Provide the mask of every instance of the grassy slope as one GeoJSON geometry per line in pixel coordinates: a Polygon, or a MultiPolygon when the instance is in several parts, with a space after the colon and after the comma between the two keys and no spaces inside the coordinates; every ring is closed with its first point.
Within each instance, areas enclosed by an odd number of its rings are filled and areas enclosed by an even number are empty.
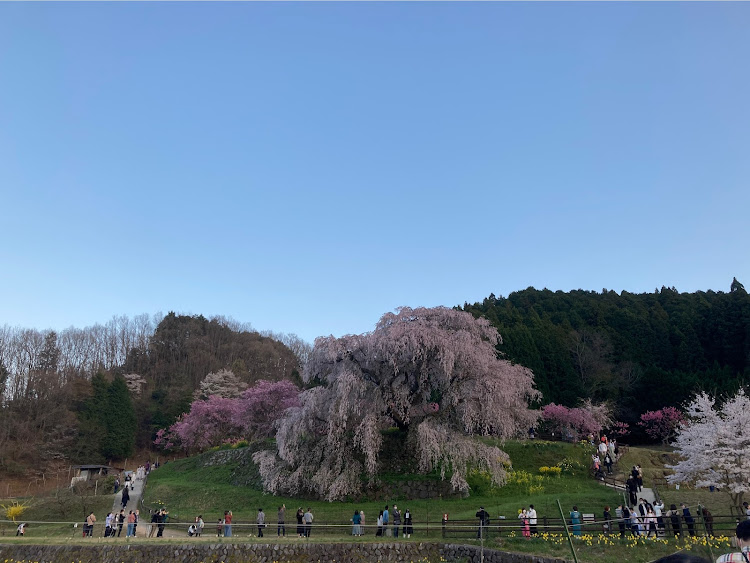
{"type": "MultiPolygon", "coordinates": [[[[667,506],[674,504],[679,507],[681,502],[694,508],[700,505],[705,506],[715,515],[730,515],[730,495],[717,491],[713,493],[706,489],[695,489],[688,486],[682,485],[678,491],[674,485],[664,486],[659,484],[658,491],[667,506]]],[[[621,469],[626,470],[639,463],[644,470],[644,486],[652,486],[654,476],[662,478],[672,473],[665,465],[676,463],[678,459],[669,449],[659,447],[644,448],[630,448],[621,461],[621,469]]],[[[694,515],[697,510],[693,510],[694,515]]]]}
{"type": "MultiPolygon", "coordinates": [[[[585,471],[545,480],[544,491],[530,495],[521,484],[509,484],[493,494],[485,483],[475,481],[472,496],[466,499],[437,499],[425,500],[375,499],[365,502],[340,502],[332,503],[291,498],[273,497],[253,488],[228,485],[234,466],[200,467],[193,458],[167,464],[152,474],[147,492],[147,502],[162,501],[183,520],[201,512],[208,525],[219,518],[225,509],[233,510],[235,521],[253,523],[259,507],[263,508],[272,527],[277,506],[284,502],[289,508],[288,522],[293,520],[292,513],[297,506],[311,507],[318,523],[347,524],[354,508],[365,510],[370,525],[384,504],[398,503],[401,509],[409,508],[414,515],[414,524],[424,526],[429,520],[430,534],[426,539],[424,528],[417,536],[421,539],[440,540],[440,520],[442,512],[449,512],[451,520],[472,519],[479,505],[484,505],[494,517],[502,514],[512,520],[520,507],[534,503],[540,515],[558,516],[556,500],[561,502],[566,513],[576,503],[582,512],[593,512],[600,516],[605,504],[616,506],[622,497],[615,491],[602,486],[589,477],[585,471]]],[[[594,538],[574,542],[580,561],[602,563],[626,561],[647,562],[680,549],[712,559],[729,548],[725,539],[706,543],[702,538],[693,543],[689,541],[612,540],[594,538]]],[[[537,474],[540,466],[552,466],[565,457],[587,465],[590,453],[586,447],[563,443],[521,441],[506,443],[502,448],[510,455],[514,470],[537,474]]],[[[560,537],[526,540],[515,534],[505,534],[503,538],[490,540],[491,546],[513,551],[550,555],[571,559],[569,545],[560,537]]],[[[633,448],[623,462],[624,470],[638,461],[646,469],[647,481],[650,475],[663,474],[663,451],[633,448]]],[[[389,475],[388,480],[413,477],[406,475],[389,475]]],[[[349,542],[348,528],[344,528],[339,534],[349,542]]],[[[246,538],[253,529],[247,528],[240,536],[246,538]]],[[[276,541],[274,528],[269,528],[270,536],[276,541]]],[[[372,535],[358,541],[376,541],[372,535]]]]}
{"type": "MultiPolygon", "coordinates": [[[[689,506],[698,524],[698,529],[702,530],[702,519],[699,514],[699,505],[707,508],[713,516],[713,527],[715,535],[722,535],[733,536],[736,525],[736,520],[730,508],[731,500],[729,495],[719,491],[711,492],[707,489],[696,489],[682,484],[678,490],[673,484],[665,486],[661,483],[658,487],[659,494],[668,507],[673,504],[679,508],[681,502],[689,506]]],[[[621,461],[629,467],[638,463],[644,468],[645,486],[651,486],[653,477],[663,477],[672,473],[664,464],[676,463],[677,457],[667,449],[660,447],[651,448],[632,448],[621,461]]]]}
{"type": "MultiPolygon", "coordinates": [[[[545,492],[530,496],[524,486],[509,484],[494,495],[485,483],[475,483],[478,490],[467,499],[450,499],[410,500],[385,498],[362,502],[338,502],[332,503],[266,495],[259,489],[229,485],[230,475],[236,466],[200,467],[193,458],[168,463],[151,474],[146,494],[146,503],[162,502],[183,521],[201,513],[206,522],[215,522],[228,508],[233,511],[236,520],[254,522],[258,507],[262,507],[270,518],[280,504],[285,503],[289,509],[311,506],[318,522],[347,523],[355,508],[364,510],[371,524],[384,504],[398,503],[401,509],[410,508],[415,522],[439,523],[443,512],[449,512],[451,520],[473,519],[480,505],[485,506],[493,517],[501,514],[513,519],[521,507],[534,503],[540,515],[558,515],[556,499],[560,500],[567,511],[576,503],[582,511],[601,513],[605,504],[617,504],[619,497],[614,491],[604,488],[588,477],[581,475],[548,478],[544,483],[545,492]]],[[[504,447],[511,457],[514,469],[537,474],[540,466],[553,465],[564,457],[573,458],[583,461],[588,454],[580,446],[558,443],[526,442],[509,442],[504,447]]]]}
{"type": "MultiPolygon", "coordinates": [[[[89,512],[94,511],[95,515],[103,522],[106,515],[112,508],[115,496],[111,494],[92,496],[88,496],[84,498],[70,494],[69,489],[61,489],[60,495],[56,496],[54,491],[33,497],[18,499],[0,499],[0,505],[8,506],[17,501],[27,506],[22,516],[18,521],[31,522],[27,528],[26,534],[30,537],[52,536],[69,537],[78,537],[82,530],[80,526],[89,512]],[[70,524],[37,524],[34,522],[74,522],[79,523],[79,527],[75,528],[70,524]]],[[[0,523],[0,536],[14,536],[16,529],[16,525],[12,523],[0,523]]],[[[0,519],[5,519],[4,510],[0,510],[0,519]]]]}
{"type": "MultiPolygon", "coordinates": [[[[373,523],[378,511],[386,502],[410,509],[414,515],[415,527],[430,522],[429,538],[423,528],[414,539],[440,541],[440,516],[449,511],[451,520],[472,519],[480,503],[487,507],[493,517],[502,514],[514,519],[519,507],[534,503],[540,515],[557,516],[557,498],[567,512],[574,503],[583,512],[594,512],[600,516],[604,504],[617,505],[621,497],[613,490],[603,487],[587,476],[585,471],[546,480],[544,492],[529,495],[520,484],[509,484],[493,495],[484,482],[474,482],[476,491],[467,499],[439,499],[425,500],[377,499],[359,503],[342,502],[332,503],[270,496],[255,488],[229,485],[237,464],[203,467],[197,456],[169,463],[151,474],[146,493],[146,502],[163,501],[172,513],[184,521],[202,513],[207,524],[207,535],[201,540],[181,538],[180,541],[217,541],[212,526],[226,509],[232,509],[238,522],[254,522],[258,507],[264,507],[269,525],[267,537],[276,542],[274,524],[276,507],[283,502],[289,509],[287,522],[293,521],[293,512],[299,505],[312,507],[316,524],[331,523],[347,525],[354,508],[366,510],[369,525],[373,523]]],[[[575,542],[579,559],[583,562],[612,563],[623,561],[647,562],[682,548],[711,559],[729,550],[726,542],[713,542],[711,552],[702,538],[695,544],[680,542],[627,541],[594,538],[575,542]]],[[[572,444],[523,441],[506,443],[504,447],[512,459],[514,470],[537,474],[540,466],[552,466],[565,457],[586,463],[589,453],[586,448],[572,444]]],[[[504,533],[503,538],[490,540],[490,546],[512,551],[551,555],[571,559],[569,546],[561,537],[523,539],[517,534],[504,533]]],[[[79,520],[80,507],[74,507],[75,518],[64,517],[53,497],[32,499],[32,506],[23,518],[30,520],[79,520]]],[[[661,462],[663,451],[633,447],[622,462],[624,469],[639,461],[644,468],[648,485],[649,475],[663,473],[661,462]]],[[[94,499],[96,514],[103,517],[112,505],[112,494],[94,499]]],[[[347,528],[325,540],[319,534],[311,541],[352,541],[347,528]]],[[[59,538],[79,538],[68,526],[56,532],[59,538]]],[[[31,527],[26,541],[40,541],[41,529],[31,527]]],[[[250,529],[235,532],[235,540],[258,541],[248,537],[250,529]]],[[[711,494],[682,489],[679,493],[691,503],[691,495],[711,494]]],[[[287,527],[293,537],[285,541],[297,541],[292,526],[287,527]]],[[[369,535],[357,541],[376,541],[375,536],[369,535]]],[[[404,475],[390,475],[389,479],[410,478],[404,475]]],[[[15,533],[6,527],[4,534],[15,533]]],[[[666,497],[673,490],[661,492],[666,497]]]]}

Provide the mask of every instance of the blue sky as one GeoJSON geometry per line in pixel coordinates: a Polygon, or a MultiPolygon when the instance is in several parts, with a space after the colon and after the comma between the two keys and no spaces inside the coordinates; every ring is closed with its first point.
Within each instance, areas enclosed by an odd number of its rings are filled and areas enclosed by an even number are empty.
{"type": "Polygon", "coordinates": [[[382,314],[399,306],[457,305],[526,288],[650,291],[665,284],[683,291],[728,289],[733,276],[750,284],[750,72],[750,3],[91,3],[0,3],[0,210],[4,235],[0,253],[0,323],[44,329],[105,322],[114,315],[165,312],[231,316],[261,329],[296,333],[305,338],[369,331],[382,314]]]}

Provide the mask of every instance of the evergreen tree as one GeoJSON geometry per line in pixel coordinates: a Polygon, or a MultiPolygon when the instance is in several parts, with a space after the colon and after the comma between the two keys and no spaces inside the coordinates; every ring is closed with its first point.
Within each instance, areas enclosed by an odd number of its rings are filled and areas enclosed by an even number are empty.
{"type": "Polygon", "coordinates": [[[106,437],[101,447],[101,453],[108,459],[123,459],[132,455],[135,443],[135,438],[137,427],[135,412],[127,386],[123,377],[117,375],[107,389],[107,396],[106,409],[103,419],[106,430],[106,437]]]}
{"type": "Polygon", "coordinates": [[[99,372],[92,377],[90,384],[91,394],[80,406],[78,413],[79,424],[78,429],[78,434],[73,451],[73,459],[81,463],[98,463],[106,461],[101,451],[106,438],[107,432],[104,418],[107,407],[109,385],[103,373],[99,372]]]}

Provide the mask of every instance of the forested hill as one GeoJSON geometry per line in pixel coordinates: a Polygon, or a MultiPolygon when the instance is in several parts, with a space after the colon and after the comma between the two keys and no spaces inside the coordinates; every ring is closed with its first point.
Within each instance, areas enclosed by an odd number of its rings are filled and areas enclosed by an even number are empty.
{"type": "Polygon", "coordinates": [[[500,349],[509,359],[532,369],[545,403],[552,402],[573,406],[582,398],[615,401],[621,419],[632,420],[642,412],[681,403],[698,389],[721,393],[733,390],[750,379],[750,296],[735,278],[728,293],[715,291],[684,293],[665,287],[652,293],[636,294],[604,290],[600,293],[580,290],[568,292],[530,289],[512,293],[507,298],[491,295],[481,303],[465,304],[463,309],[477,316],[484,316],[497,327],[503,339],[500,349]]]}
{"type": "Polygon", "coordinates": [[[129,457],[135,447],[150,447],[156,431],[172,424],[179,415],[187,411],[197,389],[209,374],[230,370],[242,385],[251,385],[260,379],[273,381],[288,380],[301,384],[299,374],[310,346],[295,335],[259,333],[250,326],[220,317],[208,319],[200,315],[190,316],[170,313],[165,316],[115,317],[104,325],[66,329],[59,332],[0,326],[0,473],[24,472],[29,467],[44,467],[53,460],[63,459],[86,464],[129,457]]]}

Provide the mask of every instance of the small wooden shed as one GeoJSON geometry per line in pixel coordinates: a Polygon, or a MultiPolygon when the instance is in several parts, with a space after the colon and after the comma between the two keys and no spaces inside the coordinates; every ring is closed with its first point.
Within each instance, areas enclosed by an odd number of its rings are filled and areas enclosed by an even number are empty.
{"type": "Polygon", "coordinates": [[[76,473],[71,480],[71,487],[76,483],[81,482],[100,479],[112,472],[117,473],[123,469],[105,465],[87,464],[89,465],[78,465],[72,466],[76,473]]]}

